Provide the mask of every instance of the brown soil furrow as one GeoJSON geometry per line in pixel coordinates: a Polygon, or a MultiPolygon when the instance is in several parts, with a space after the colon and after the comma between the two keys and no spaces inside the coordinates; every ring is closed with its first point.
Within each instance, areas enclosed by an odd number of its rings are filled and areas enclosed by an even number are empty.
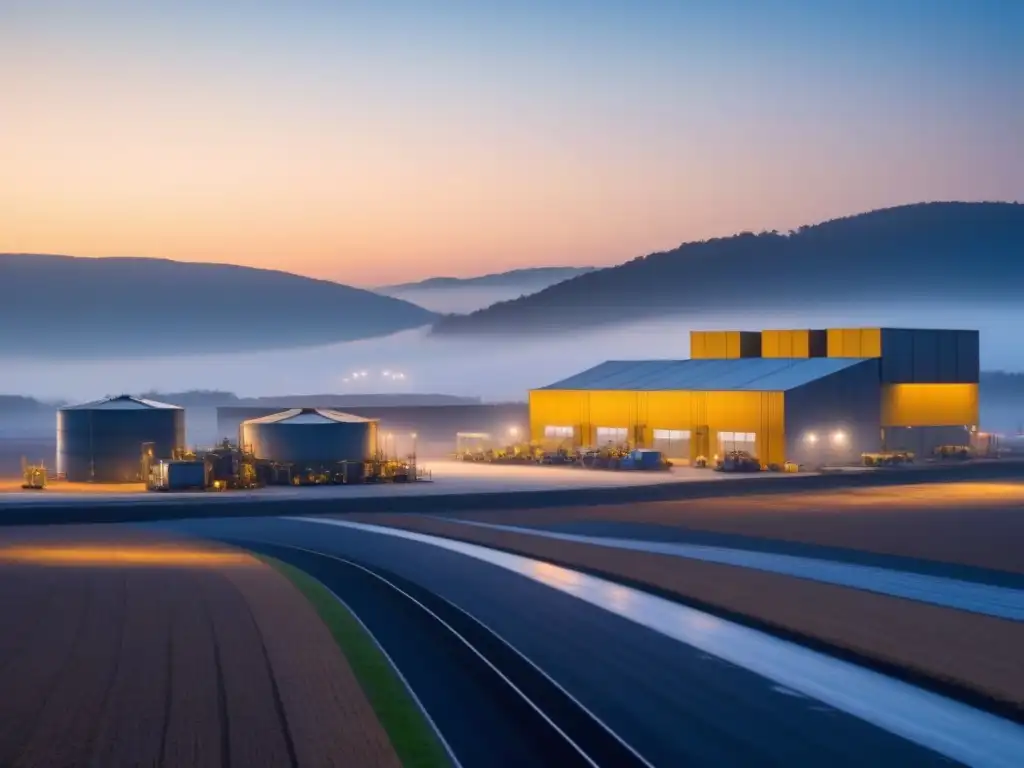
{"type": "Polygon", "coordinates": [[[884,664],[913,671],[928,678],[945,680],[1024,712],[1024,665],[1020,665],[1020,649],[1024,647],[1024,624],[981,616],[779,575],[659,555],[618,550],[475,527],[425,518],[396,515],[375,517],[375,522],[517,551],[528,556],[609,575],[678,595],[702,606],[713,607],[787,632],[817,640],[884,664]]]}
{"type": "Polygon", "coordinates": [[[31,569],[0,566],[0,606],[4,607],[5,614],[0,635],[0,680],[4,679],[4,668],[17,659],[19,650],[25,647],[26,638],[34,632],[35,628],[48,613],[49,607],[56,598],[60,583],[54,574],[43,569],[31,569]]]}
{"type": "Polygon", "coordinates": [[[228,581],[218,574],[211,573],[205,585],[204,594],[210,612],[221,671],[226,705],[230,760],[232,766],[291,765],[286,741],[273,701],[273,688],[264,660],[257,631],[244,600],[228,581]]]}
{"type": "Polygon", "coordinates": [[[167,684],[164,661],[170,628],[170,616],[176,602],[188,597],[158,569],[138,568],[130,571],[127,576],[124,626],[116,673],[105,705],[100,715],[93,750],[93,764],[107,766],[159,765],[167,684]]]}
{"type": "Polygon", "coordinates": [[[296,599],[298,592],[289,582],[274,572],[245,569],[234,569],[225,573],[251,606],[253,618],[263,637],[268,660],[274,671],[285,715],[293,736],[298,763],[305,768],[358,765],[368,768],[400,768],[400,763],[347,661],[336,649],[333,638],[308,603],[296,599]]]}
{"type": "MultiPolygon", "coordinates": [[[[219,703],[218,678],[212,624],[200,600],[191,601],[176,612],[170,636],[169,651],[170,676],[169,699],[162,754],[164,766],[192,766],[196,768],[217,768],[222,765],[222,730],[226,744],[226,725],[222,721],[219,703]]],[[[215,575],[201,572],[183,574],[183,587],[191,596],[200,595],[206,590],[206,581],[215,575]]]]}
{"type": "Polygon", "coordinates": [[[96,726],[98,706],[83,706],[82,702],[104,702],[117,666],[124,615],[124,581],[116,571],[103,570],[94,574],[87,582],[90,593],[87,612],[76,643],[72,648],[70,656],[43,707],[36,717],[27,742],[15,764],[28,767],[48,765],[73,765],[78,756],[89,752],[96,726]]]}
{"type": "Polygon", "coordinates": [[[37,718],[58,681],[77,641],[77,636],[89,605],[89,591],[87,583],[67,584],[45,608],[46,613],[24,638],[20,647],[8,658],[2,672],[3,694],[0,698],[0,765],[12,765],[31,733],[37,718]]]}

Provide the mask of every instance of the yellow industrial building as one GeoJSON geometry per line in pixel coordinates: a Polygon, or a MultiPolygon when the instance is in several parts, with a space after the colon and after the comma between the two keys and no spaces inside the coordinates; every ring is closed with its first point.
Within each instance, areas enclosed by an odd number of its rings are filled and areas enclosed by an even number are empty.
{"type": "Polygon", "coordinates": [[[609,361],[564,380],[529,393],[531,437],[549,448],[619,445],[660,449],[668,458],[684,463],[734,450],[749,451],[767,465],[851,462],[864,452],[907,450],[924,456],[940,445],[968,445],[978,425],[979,333],[967,330],[853,329],[691,332],[691,360],[609,361]]]}

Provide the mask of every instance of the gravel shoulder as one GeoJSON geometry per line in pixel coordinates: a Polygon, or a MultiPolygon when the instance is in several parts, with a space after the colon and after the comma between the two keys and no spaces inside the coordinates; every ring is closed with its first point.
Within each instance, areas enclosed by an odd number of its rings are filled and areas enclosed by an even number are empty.
{"type": "Polygon", "coordinates": [[[349,663],[315,609],[287,577],[248,554],[211,543],[109,526],[6,530],[0,538],[0,602],[6,622],[0,637],[0,676],[5,694],[0,699],[0,765],[33,767],[79,765],[248,766],[398,766],[402,764],[349,663]]]}
{"type": "Polygon", "coordinates": [[[913,680],[934,682],[947,690],[1016,717],[1024,716],[1024,668],[1019,664],[1020,648],[1024,647],[1024,624],[976,615],[789,577],[723,565],[683,560],[663,555],[613,550],[585,544],[538,538],[527,534],[483,529],[431,518],[402,515],[361,517],[362,522],[384,524],[501,548],[568,567],[573,567],[681,598],[686,602],[827,648],[834,649],[889,670],[905,672],[913,680]]]}

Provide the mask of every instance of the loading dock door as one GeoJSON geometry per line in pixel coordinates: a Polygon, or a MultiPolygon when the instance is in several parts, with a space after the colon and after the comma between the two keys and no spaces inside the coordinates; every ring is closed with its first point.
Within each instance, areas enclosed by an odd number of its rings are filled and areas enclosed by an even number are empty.
{"type": "Polygon", "coordinates": [[[671,460],[689,463],[691,455],[691,430],[673,430],[653,429],[653,449],[661,451],[664,456],[671,460]]]}

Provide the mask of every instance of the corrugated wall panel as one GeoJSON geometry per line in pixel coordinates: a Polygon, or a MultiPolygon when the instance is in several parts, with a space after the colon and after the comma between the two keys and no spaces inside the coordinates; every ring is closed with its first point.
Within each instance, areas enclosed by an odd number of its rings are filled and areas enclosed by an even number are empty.
{"type": "Polygon", "coordinates": [[[727,331],[723,333],[725,349],[724,357],[731,359],[740,358],[740,333],[737,331],[727,331]]]}
{"type": "Polygon", "coordinates": [[[977,383],[980,378],[980,340],[978,331],[958,331],[957,336],[957,381],[961,383],[977,383]]]}
{"type": "Polygon", "coordinates": [[[691,359],[704,359],[707,357],[706,352],[706,332],[702,331],[690,331],[690,355],[691,359]]]}
{"type": "Polygon", "coordinates": [[[787,357],[788,355],[782,353],[782,339],[787,332],[774,330],[766,330],[762,332],[762,356],[766,358],[772,358],[787,357]]]}
{"type": "Polygon", "coordinates": [[[914,332],[904,329],[883,329],[882,334],[882,349],[881,380],[885,383],[908,383],[914,381],[914,332]]]}
{"type": "Polygon", "coordinates": [[[955,383],[959,382],[958,373],[958,331],[940,331],[936,333],[938,338],[937,359],[937,371],[938,375],[936,381],[940,383],[955,383]]]}
{"type": "Polygon", "coordinates": [[[706,332],[706,357],[713,359],[726,359],[728,356],[728,340],[726,332],[706,332]]]}
{"type": "Polygon", "coordinates": [[[882,341],[882,329],[878,328],[865,328],[860,331],[859,357],[881,357],[883,352],[882,341]]]}
{"type": "Polygon", "coordinates": [[[826,332],[826,348],[828,357],[843,357],[843,333],[842,329],[830,328],[826,332]]]}
{"type": "Polygon", "coordinates": [[[843,357],[862,357],[862,333],[861,329],[844,329],[842,333],[842,345],[843,357]]]}
{"type": "Polygon", "coordinates": [[[914,330],[913,335],[913,374],[912,383],[939,383],[939,341],[940,337],[938,331],[929,330],[914,330]]]}
{"type": "Polygon", "coordinates": [[[879,416],[880,387],[879,382],[879,360],[867,360],[859,364],[786,392],[784,398],[786,453],[788,459],[810,465],[858,462],[860,453],[879,450],[881,442],[881,428],[879,416]],[[840,431],[848,438],[843,444],[833,445],[830,436],[840,431]],[[812,435],[816,438],[813,443],[808,438],[812,435]]]}
{"type": "Polygon", "coordinates": [[[743,331],[739,333],[739,347],[738,356],[742,358],[757,358],[762,356],[762,337],[760,332],[748,331],[743,331]]]}
{"type": "Polygon", "coordinates": [[[882,389],[881,410],[882,425],[886,427],[955,426],[972,426],[978,424],[979,418],[978,385],[973,384],[942,383],[884,385],[882,389]]]}
{"type": "Polygon", "coordinates": [[[807,330],[808,342],[808,357],[828,357],[827,344],[827,331],[823,330],[807,330]]]}
{"type": "Polygon", "coordinates": [[[789,338],[789,356],[796,358],[806,358],[810,357],[810,345],[809,341],[810,331],[804,330],[793,330],[788,332],[789,338]]]}
{"type": "Polygon", "coordinates": [[[940,426],[936,427],[890,427],[883,430],[883,446],[885,451],[909,451],[922,458],[932,455],[935,449],[941,446],[953,445],[966,446],[970,445],[971,439],[970,432],[962,426],[940,426]]]}

